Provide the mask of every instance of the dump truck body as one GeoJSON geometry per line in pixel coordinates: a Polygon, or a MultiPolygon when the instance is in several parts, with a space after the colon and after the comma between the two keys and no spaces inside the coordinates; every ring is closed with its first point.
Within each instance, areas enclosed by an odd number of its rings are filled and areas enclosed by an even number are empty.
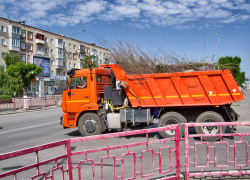
{"type": "Polygon", "coordinates": [[[151,74],[133,75],[129,75],[125,72],[119,66],[115,64],[109,65],[102,65],[102,67],[110,67],[114,73],[116,77],[120,82],[125,81],[128,83],[129,87],[125,91],[131,103],[133,108],[140,107],[162,107],[185,106],[194,106],[223,105],[231,103],[238,101],[245,99],[244,98],[235,81],[232,75],[229,70],[203,71],[189,72],[171,73],[151,74]],[[135,96],[130,92],[134,92],[135,96]],[[140,99],[141,103],[136,99],[140,99]]]}

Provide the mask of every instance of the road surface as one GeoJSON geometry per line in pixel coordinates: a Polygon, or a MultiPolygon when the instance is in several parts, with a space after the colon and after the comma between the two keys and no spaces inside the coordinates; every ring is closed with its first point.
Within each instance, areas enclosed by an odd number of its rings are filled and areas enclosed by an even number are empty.
{"type": "MultiPolygon", "coordinates": [[[[61,125],[59,125],[59,119],[62,114],[61,109],[54,109],[50,110],[44,110],[22,113],[7,115],[0,115],[0,154],[27,148],[44,144],[65,139],[80,137],[80,135],[77,129],[63,129],[61,125]]],[[[240,121],[249,121],[250,110],[249,108],[250,92],[246,92],[245,95],[246,100],[233,104],[234,109],[241,115],[240,121]]],[[[0,165],[0,172],[12,169],[26,165],[33,158],[29,157],[24,161],[14,163],[10,161],[0,165]]],[[[136,142],[145,141],[145,136],[136,136],[134,137],[125,137],[113,139],[112,144],[122,144],[136,142]]],[[[98,141],[99,142],[80,143],[72,145],[71,149],[77,151],[77,150],[86,149],[97,148],[104,142],[98,141]]],[[[47,152],[43,154],[44,158],[66,152],[63,147],[51,152],[47,152]]],[[[200,151],[197,157],[199,162],[204,162],[204,146],[200,151]]],[[[106,172],[112,172],[112,163],[108,159],[105,163],[106,172]]],[[[145,170],[149,173],[151,169],[150,165],[147,168],[147,162],[151,162],[150,156],[146,154],[146,163],[145,170]]],[[[236,132],[249,132],[250,128],[248,127],[239,127],[236,132]]],[[[184,144],[182,143],[180,147],[182,163],[184,163],[184,144]]],[[[98,153],[93,155],[93,159],[98,159],[100,155],[105,157],[105,153],[98,153]]],[[[158,139],[158,133],[154,133],[148,137],[151,139],[158,139]]],[[[129,172],[125,174],[131,174],[131,165],[127,164],[125,169],[129,172]]],[[[243,151],[239,159],[243,163],[245,155],[243,151]]],[[[83,159],[83,156],[73,159],[73,164],[76,164],[78,159],[83,159]]],[[[49,175],[49,169],[53,167],[52,165],[43,169],[49,175]]],[[[136,147],[132,149],[138,153],[141,147],[136,147]]],[[[226,141],[233,143],[234,139],[227,138],[226,141]]],[[[193,144],[199,141],[191,139],[190,144],[193,144]]],[[[150,148],[157,149],[160,145],[154,145],[150,148]]],[[[113,154],[119,154],[127,151],[117,151],[113,154]]],[[[219,154],[224,157],[225,152],[221,151],[219,154]]],[[[109,173],[105,175],[107,179],[111,178],[109,173]]],[[[117,164],[118,170],[121,164],[117,164]]],[[[225,163],[225,159],[220,161],[225,163]]],[[[65,161],[60,163],[65,165],[65,161]]],[[[122,173],[117,170],[117,174],[122,173]]],[[[173,145],[174,141],[169,143],[173,145]]],[[[172,160],[174,161],[174,156],[172,156],[172,160]]],[[[98,177],[100,173],[96,172],[98,177]]],[[[127,161],[133,161],[131,159],[127,161]]],[[[89,168],[88,172],[90,172],[89,168]]]]}

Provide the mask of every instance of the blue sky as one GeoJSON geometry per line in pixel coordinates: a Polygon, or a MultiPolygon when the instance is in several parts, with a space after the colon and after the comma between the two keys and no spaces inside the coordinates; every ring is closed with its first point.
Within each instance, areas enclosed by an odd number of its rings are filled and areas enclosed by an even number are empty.
{"type": "Polygon", "coordinates": [[[250,0],[161,0],[68,0],[0,0],[0,16],[9,19],[16,21],[24,21],[28,25],[47,30],[56,33],[70,35],[83,29],[88,30],[71,37],[90,43],[96,43],[97,45],[104,46],[95,37],[103,37],[109,41],[117,39],[125,39],[140,46],[144,49],[151,49],[151,52],[156,53],[160,48],[169,53],[175,53],[181,56],[185,56],[192,60],[199,60],[204,59],[211,62],[212,56],[216,61],[216,27],[214,24],[193,22],[193,20],[210,21],[216,21],[239,14],[242,14],[235,18],[222,22],[218,25],[219,37],[219,56],[238,56],[242,58],[242,70],[246,72],[249,79],[250,77],[250,0]]]}

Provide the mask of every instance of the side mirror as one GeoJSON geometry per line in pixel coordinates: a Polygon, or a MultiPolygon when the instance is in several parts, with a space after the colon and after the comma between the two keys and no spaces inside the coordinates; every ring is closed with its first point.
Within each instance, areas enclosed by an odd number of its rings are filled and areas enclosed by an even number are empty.
{"type": "Polygon", "coordinates": [[[71,94],[71,90],[69,85],[67,88],[67,92],[69,96],[71,94]]]}

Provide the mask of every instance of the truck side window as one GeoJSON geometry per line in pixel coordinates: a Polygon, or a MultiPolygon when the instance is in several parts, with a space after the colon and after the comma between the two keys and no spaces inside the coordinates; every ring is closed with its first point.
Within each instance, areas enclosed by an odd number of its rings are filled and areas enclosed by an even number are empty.
{"type": "Polygon", "coordinates": [[[75,89],[75,77],[72,77],[70,83],[70,89],[75,89]]]}
{"type": "Polygon", "coordinates": [[[83,89],[87,88],[87,77],[76,77],[76,89],[83,89]]]}
{"type": "Polygon", "coordinates": [[[97,83],[101,83],[102,81],[102,75],[97,75],[96,77],[97,83]]]}

